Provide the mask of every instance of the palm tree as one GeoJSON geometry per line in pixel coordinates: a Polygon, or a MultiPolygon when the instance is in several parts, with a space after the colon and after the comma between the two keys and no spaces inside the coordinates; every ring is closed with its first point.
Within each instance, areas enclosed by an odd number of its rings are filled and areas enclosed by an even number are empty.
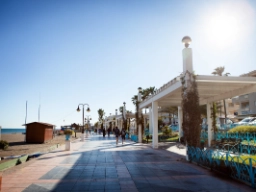
{"type": "Polygon", "coordinates": [[[151,95],[152,95],[156,92],[156,88],[154,87],[149,87],[148,90],[150,94],[151,95]]]}
{"type": "Polygon", "coordinates": [[[156,92],[156,88],[154,87],[148,87],[150,88],[143,89],[141,95],[142,95],[141,99],[144,100],[148,97],[146,96],[152,95],[156,92]]]}
{"type": "MultiPolygon", "coordinates": [[[[223,67],[219,67],[215,68],[213,72],[211,73],[214,75],[223,76],[223,73],[225,69],[224,65],[223,67]]],[[[224,108],[225,122],[224,123],[226,124],[227,115],[226,110],[226,103],[224,98],[223,102],[224,104],[224,108]]],[[[224,76],[226,76],[230,75],[230,73],[225,73],[224,76]]]]}
{"type": "Polygon", "coordinates": [[[138,101],[138,96],[136,95],[134,95],[131,99],[134,105],[136,105],[136,104],[138,101]]]}
{"type": "Polygon", "coordinates": [[[101,123],[101,130],[103,130],[103,117],[105,113],[103,109],[99,109],[98,112],[99,118],[98,119],[101,123]]]}

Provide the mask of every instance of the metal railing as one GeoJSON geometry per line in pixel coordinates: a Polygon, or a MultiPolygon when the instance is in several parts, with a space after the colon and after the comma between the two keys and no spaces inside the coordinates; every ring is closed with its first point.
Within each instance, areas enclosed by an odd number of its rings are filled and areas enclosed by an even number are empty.
{"type": "Polygon", "coordinates": [[[250,157],[244,158],[243,159],[241,155],[234,156],[236,155],[232,155],[228,152],[226,153],[220,152],[222,151],[211,149],[203,150],[199,148],[189,147],[188,146],[187,156],[188,154],[189,161],[191,161],[209,168],[212,170],[216,170],[228,175],[233,178],[240,180],[246,183],[251,185],[254,189],[255,188],[256,176],[256,160],[250,157]]]}

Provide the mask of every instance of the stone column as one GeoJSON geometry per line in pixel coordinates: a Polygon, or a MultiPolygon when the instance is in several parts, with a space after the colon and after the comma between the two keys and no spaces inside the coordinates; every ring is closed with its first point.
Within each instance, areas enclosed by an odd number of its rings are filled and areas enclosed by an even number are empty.
{"type": "Polygon", "coordinates": [[[152,126],[153,128],[152,123],[152,109],[153,108],[149,107],[149,133],[152,134],[153,134],[153,129],[152,126]]]}
{"type": "Polygon", "coordinates": [[[152,122],[153,130],[152,139],[153,139],[152,143],[152,147],[155,149],[159,148],[158,147],[158,102],[152,102],[152,122]]]}
{"type": "Polygon", "coordinates": [[[178,107],[178,119],[179,133],[179,142],[180,140],[180,139],[183,135],[182,123],[183,121],[183,112],[181,107],[179,105],[178,107]]]}
{"type": "Polygon", "coordinates": [[[211,112],[211,108],[212,104],[211,103],[207,103],[207,117],[208,131],[208,147],[212,146],[211,145],[211,143],[213,136],[212,125],[211,112]]]}

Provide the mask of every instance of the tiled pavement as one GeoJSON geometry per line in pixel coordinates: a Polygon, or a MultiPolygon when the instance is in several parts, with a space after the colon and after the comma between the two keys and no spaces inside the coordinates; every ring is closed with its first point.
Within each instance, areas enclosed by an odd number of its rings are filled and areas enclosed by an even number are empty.
{"type": "Polygon", "coordinates": [[[142,192],[160,192],[164,191],[183,192],[201,191],[214,192],[216,191],[221,192],[256,191],[246,185],[233,180],[222,177],[205,169],[185,161],[183,156],[177,154],[176,151],[182,154],[182,150],[174,146],[167,148],[163,146],[156,150],[152,149],[149,145],[134,143],[130,141],[126,141],[124,145],[120,144],[116,146],[114,137],[104,138],[99,135],[89,136],[84,142],[79,141],[72,144],[72,151],[57,151],[42,156],[30,162],[26,162],[27,165],[8,173],[3,173],[2,192],[16,192],[20,191],[27,192],[40,192],[57,191],[64,192],[68,191],[73,192],[91,191],[108,192],[133,192],[137,191],[142,192]]]}

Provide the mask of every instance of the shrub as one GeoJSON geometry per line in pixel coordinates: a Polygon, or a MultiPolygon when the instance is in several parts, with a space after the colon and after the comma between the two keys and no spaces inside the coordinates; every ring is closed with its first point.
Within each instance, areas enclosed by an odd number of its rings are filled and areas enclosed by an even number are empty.
{"type": "Polygon", "coordinates": [[[167,126],[165,126],[161,129],[164,131],[162,131],[164,136],[171,136],[172,134],[172,129],[171,129],[167,126]]]}
{"type": "Polygon", "coordinates": [[[0,143],[0,149],[6,150],[8,148],[9,144],[7,141],[3,140],[1,140],[0,143]]]}
{"type": "Polygon", "coordinates": [[[73,131],[70,129],[65,129],[64,132],[65,135],[72,135],[73,131]]]}
{"type": "Polygon", "coordinates": [[[240,126],[238,126],[234,128],[229,130],[228,133],[237,133],[235,132],[242,133],[248,133],[246,132],[252,133],[256,133],[256,126],[242,125],[240,126]]]}

